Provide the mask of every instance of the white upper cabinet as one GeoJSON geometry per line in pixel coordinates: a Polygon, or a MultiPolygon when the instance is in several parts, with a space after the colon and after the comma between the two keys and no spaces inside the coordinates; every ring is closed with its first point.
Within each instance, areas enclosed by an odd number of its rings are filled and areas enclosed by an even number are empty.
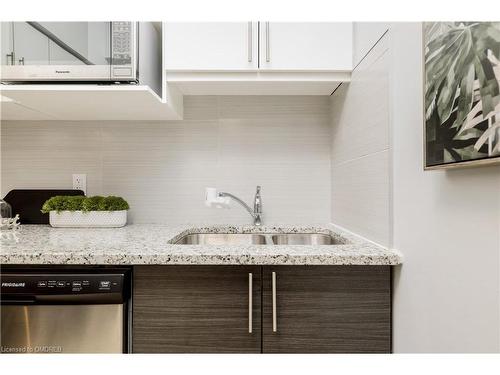
{"type": "Polygon", "coordinates": [[[296,23],[265,22],[215,23],[211,22],[201,23],[177,23],[165,22],[165,63],[167,71],[226,72],[272,71],[293,72],[327,72],[350,71],[352,67],[352,23],[296,23]]]}
{"type": "Polygon", "coordinates": [[[352,71],[352,23],[302,23],[260,22],[260,69],[275,71],[352,71]]]}
{"type": "Polygon", "coordinates": [[[164,61],[167,83],[174,86],[185,95],[330,95],[340,83],[349,81],[353,64],[353,36],[352,23],[282,23],[276,22],[204,23],[175,23],[165,22],[164,27],[164,61]]]}
{"type": "Polygon", "coordinates": [[[164,23],[165,31],[164,35],[165,65],[167,71],[246,71],[258,69],[258,22],[167,22],[164,23]]]}

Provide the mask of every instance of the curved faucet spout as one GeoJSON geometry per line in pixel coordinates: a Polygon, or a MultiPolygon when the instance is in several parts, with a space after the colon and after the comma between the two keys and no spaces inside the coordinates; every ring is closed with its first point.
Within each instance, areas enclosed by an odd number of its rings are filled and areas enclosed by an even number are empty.
{"type": "Polygon", "coordinates": [[[255,216],[251,208],[242,200],[236,196],[230,193],[223,192],[219,192],[218,196],[219,195],[221,197],[229,197],[237,202],[241,205],[255,218],[255,216]]]}
{"type": "Polygon", "coordinates": [[[229,197],[234,200],[242,206],[251,215],[254,220],[254,225],[259,227],[262,223],[262,204],[261,200],[260,191],[261,187],[257,185],[257,190],[254,201],[254,208],[252,211],[251,207],[242,200],[236,196],[230,193],[224,192],[219,192],[218,195],[220,197],[229,197]]]}

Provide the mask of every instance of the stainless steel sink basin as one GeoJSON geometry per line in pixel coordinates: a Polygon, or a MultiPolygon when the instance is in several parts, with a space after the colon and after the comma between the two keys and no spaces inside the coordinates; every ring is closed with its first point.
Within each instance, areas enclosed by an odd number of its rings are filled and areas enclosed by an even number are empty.
{"type": "Polygon", "coordinates": [[[264,245],[266,244],[266,240],[265,236],[257,234],[230,234],[218,233],[214,234],[210,233],[197,233],[193,234],[189,234],[181,238],[176,244],[203,245],[254,245],[259,244],[264,245]]]}
{"type": "Polygon", "coordinates": [[[183,236],[175,244],[200,245],[329,245],[340,244],[335,238],[327,234],[306,233],[262,234],[225,233],[194,233],[183,236]]]}
{"type": "Polygon", "coordinates": [[[273,234],[271,237],[274,245],[332,245],[340,243],[336,239],[331,236],[327,234],[307,233],[309,234],[295,233],[289,233],[285,234],[273,234]]]}

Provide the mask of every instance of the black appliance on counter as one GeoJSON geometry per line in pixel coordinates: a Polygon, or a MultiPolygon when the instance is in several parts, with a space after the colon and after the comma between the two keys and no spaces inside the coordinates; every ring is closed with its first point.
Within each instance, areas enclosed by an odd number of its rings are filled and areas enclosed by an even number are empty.
{"type": "Polygon", "coordinates": [[[45,201],[52,197],[60,195],[73,196],[80,195],[84,195],[84,192],[80,190],[58,189],[13,189],[3,199],[12,206],[12,215],[20,214],[20,224],[49,224],[49,215],[41,213],[41,208],[45,201]]]}

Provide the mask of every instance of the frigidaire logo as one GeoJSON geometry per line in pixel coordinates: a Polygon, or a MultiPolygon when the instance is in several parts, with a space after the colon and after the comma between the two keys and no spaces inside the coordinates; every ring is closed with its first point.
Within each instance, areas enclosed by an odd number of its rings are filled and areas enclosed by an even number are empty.
{"type": "Polygon", "coordinates": [[[70,73],[70,71],[68,70],[55,70],[56,73],[70,73]]]}
{"type": "Polygon", "coordinates": [[[25,287],[25,282],[2,282],[1,286],[4,287],[25,287]]]}

